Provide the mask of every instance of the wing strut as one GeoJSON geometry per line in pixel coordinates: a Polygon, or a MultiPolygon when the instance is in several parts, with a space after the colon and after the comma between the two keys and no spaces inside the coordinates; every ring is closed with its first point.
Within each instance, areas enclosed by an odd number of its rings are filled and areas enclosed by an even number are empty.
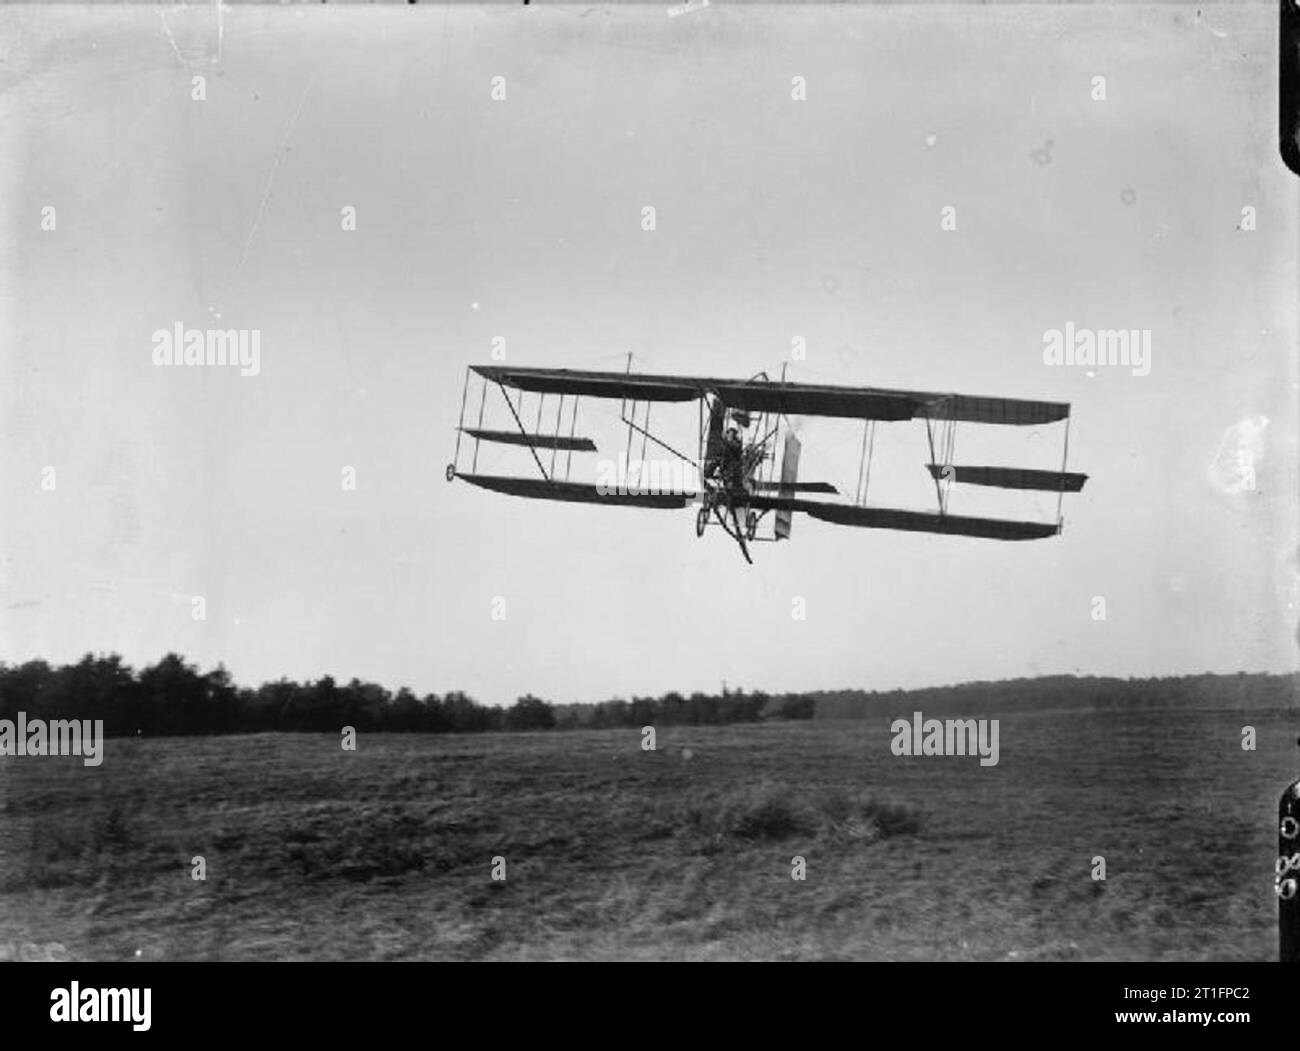
{"type": "MultiPolygon", "coordinates": [[[[955,457],[955,441],[956,419],[949,419],[947,423],[947,433],[945,453],[945,464],[951,466],[955,457]]],[[[945,477],[944,492],[944,514],[947,510],[947,503],[950,496],[953,483],[953,474],[950,470],[945,477]]]]}
{"type": "MultiPolygon", "coordinates": [[[[480,410],[478,422],[478,429],[482,429],[486,396],[486,391],[487,383],[484,381],[481,393],[480,410]]],[[[476,436],[474,453],[472,463],[472,473],[477,473],[477,459],[480,442],[476,436]]]]}
{"type": "Polygon", "coordinates": [[[955,453],[955,419],[946,411],[948,399],[943,399],[926,419],[926,429],[932,463],[940,465],[939,471],[933,473],[939,512],[941,516],[947,513],[947,500],[951,484],[951,475],[947,470],[955,453]],[[935,435],[935,420],[939,431],[939,448],[943,454],[942,459],[936,456],[935,435]]]}
{"type": "Polygon", "coordinates": [[[566,469],[565,476],[566,482],[569,480],[572,456],[572,442],[576,429],[576,419],[579,396],[575,394],[571,421],[570,446],[566,460],[566,469]]]}
{"type": "MultiPolygon", "coordinates": [[[[555,433],[559,435],[561,423],[564,395],[561,393],[558,400],[556,425],[555,426],[555,433]]],[[[552,446],[552,455],[550,467],[550,475],[554,479],[555,471],[555,461],[558,450],[558,443],[552,446]]]]}
{"type": "MultiPolygon", "coordinates": [[[[628,445],[627,452],[628,462],[631,463],[631,447],[632,435],[634,431],[643,436],[642,459],[643,463],[647,446],[646,441],[652,441],[659,447],[702,472],[701,464],[660,439],[649,431],[650,403],[646,402],[645,427],[634,422],[636,401],[632,402],[632,415],[627,414],[625,400],[621,418],[628,426],[628,445]]],[[[700,412],[702,421],[703,403],[701,399],[701,407],[700,412]]]]}
{"type": "MultiPolygon", "coordinates": [[[[513,404],[503,385],[498,380],[497,385],[501,392],[521,433],[527,437],[527,433],[513,404]]],[[[531,441],[528,443],[530,451],[544,480],[551,481],[538,456],[534,445],[531,441]]],[[[539,428],[540,424],[541,405],[539,400],[539,428]]],[[[521,406],[522,404],[522,390],[521,392],[521,406]]]]}
{"type": "Polygon", "coordinates": [[[459,453],[464,426],[464,418],[468,388],[469,369],[466,369],[465,380],[463,387],[458,429],[454,458],[454,464],[458,466],[459,460],[459,453]]]}
{"type": "Polygon", "coordinates": [[[1067,412],[1065,419],[1064,445],[1060,488],[1058,492],[1058,514],[1057,521],[1059,531],[1063,525],[1062,505],[1066,476],[1066,469],[1068,458],[1068,446],[1070,417],[1067,412]]]}
{"type": "Polygon", "coordinates": [[[876,427],[876,420],[867,420],[864,424],[863,449],[860,460],[860,465],[857,488],[855,492],[855,506],[865,506],[867,493],[869,488],[870,473],[874,450],[874,439],[876,427]]]}

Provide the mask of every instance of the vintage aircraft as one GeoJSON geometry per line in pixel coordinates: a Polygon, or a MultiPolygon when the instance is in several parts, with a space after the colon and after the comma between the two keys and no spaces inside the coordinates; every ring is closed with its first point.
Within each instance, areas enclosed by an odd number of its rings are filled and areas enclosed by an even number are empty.
{"type": "Polygon", "coordinates": [[[716,519],[750,563],[749,542],[789,539],[794,512],[836,524],[1009,540],[1035,539],[1054,535],[1061,531],[1060,495],[1081,490],[1087,475],[1067,472],[1069,405],[1064,403],[775,381],[761,373],[747,380],[633,373],[622,373],[488,365],[472,365],[466,374],[454,459],[446,468],[446,478],[521,497],[647,508],[683,508],[698,500],[697,537],[716,519]],[[641,436],[643,457],[648,440],[691,468],[696,490],[572,482],[568,479],[573,453],[598,451],[591,438],[575,436],[579,401],[582,397],[620,401],[629,454],[636,434],[641,436]],[[923,419],[929,447],[928,469],[936,490],[937,511],[929,512],[866,505],[863,477],[869,478],[876,423],[923,419]],[[839,494],[833,484],[797,480],[801,444],[788,423],[791,415],[830,417],[865,421],[857,492],[852,503],[811,500],[799,494],[839,494]],[[1066,427],[1061,471],[952,463],[956,422],[1035,427],[1063,421],[1066,427]],[[951,483],[1058,492],[1057,522],[1039,522],[954,515],[947,512],[951,483]],[[656,403],[692,403],[700,405],[696,455],[691,457],[650,432],[650,407],[656,403]],[[528,447],[540,478],[477,474],[478,449],[482,441],[528,447]],[[513,430],[484,429],[488,386],[497,386],[517,427],[513,430]],[[482,380],[477,426],[465,425],[471,371],[482,380]],[[538,395],[536,423],[531,433],[522,422],[524,392],[538,395]],[[554,433],[541,433],[544,400],[557,395],[554,433]],[[475,440],[469,473],[460,470],[461,437],[475,440]],[[773,515],[773,536],[759,537],[759,523],[770,511],[773,515]],[[568,435],[561,434],[566,396],[573,398],[568,435]],[[564,480],[556,478],[556,455],[566,453],[564,480]],[[550,470],[541,460],[550,454],[550,470]],[[775,449],[782,447],[779,468],[775,449]]]}

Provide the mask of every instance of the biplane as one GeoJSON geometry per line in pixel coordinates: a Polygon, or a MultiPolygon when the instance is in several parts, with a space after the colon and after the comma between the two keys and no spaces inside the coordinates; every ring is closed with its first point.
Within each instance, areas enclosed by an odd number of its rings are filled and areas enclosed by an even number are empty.
{"type": "Polygon", "coordinates": [[[473,364],[466,372],[453,462],[446,467],[446,477],[512,496],[636,508],[681,509],[698,502],[696,535],[720,525],[751,564],[750,543],[790,539],[795,513],[842,526],[915,531],[999,540],[1025,540],[1051,537],[1062,530],[1061,498],[1081,490],[1087,475],[1066,471],[1070,407],[1067,403],[770,380],[764,372],[745,380],[632,373],[630,359],[625,373],[473,364]],[[596,484],[569,480],[573,455],[598,452],[595,441],[577,433],[579,401],[584,398],[620,401],[620,423],[627,426],[627,458],[639,437],[643,460],[649,442],[689,468],[690,486],[596,484]],[[933,481],[937,506],[932,512],[866,505],[866,489],[877,424],[922,419],[930,453],[924,465],[933,481]],[[1034,428],[1060,422],[1065,424],[1061,470],[953,463],[956,423],[1034,428]],[[801,442],[790,422],[799,415],[863,421],[862,457],[853,501],[809,498],[842,495],[830,482],[799,480],[801,442]],[[1058,493],[1056,522],[965,516],[949,512],[952,483],[1058,493]],[[651,407],[661,404],[698,402],[694,455],[675,446],[650,429],[651,407]],[[478,455],[482,442],[527,447],[538,472],[537,478],[477,473],[478,455]],[[496,386],[515,425],[511,430],[485,427],[489,388],[496,386]],[[471,373],[481,380],[477,423],[466,425],[471,373]],[[537,395],[535,424],[531,432],[524,423],[524,394],[537,395]],[[474,440],[469,472],[460,470],[462,437],[474,440]],[[554,430],[543,434],[545,401],[554,398],[554,430]],[[766,516],[772,517],[772,535],[759,535],[766,516]],[[558,477],[557,456],[565,457],[563,478],[558,477]]]}

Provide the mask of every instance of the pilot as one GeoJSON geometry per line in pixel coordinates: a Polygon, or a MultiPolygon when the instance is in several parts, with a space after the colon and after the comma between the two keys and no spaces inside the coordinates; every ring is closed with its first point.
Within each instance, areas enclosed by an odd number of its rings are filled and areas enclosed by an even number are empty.
{"type": "Polygon", "coordinates": [[[724,484],[728,489],[737,490],[743,488],[743,444],[739,431],[735,426],[730,426],[725,432],[722,449],[720,473],[724,484]]]}

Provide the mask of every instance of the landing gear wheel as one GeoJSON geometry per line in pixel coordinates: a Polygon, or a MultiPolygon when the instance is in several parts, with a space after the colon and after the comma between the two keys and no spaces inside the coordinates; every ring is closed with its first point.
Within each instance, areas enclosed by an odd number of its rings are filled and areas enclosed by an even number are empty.
{"type": "Polygon", "coordinates": [[[706,506],[702,506],[697,513],[696,524],[696,533],[697,537],[702,537],[708,521],[709,514],[709,510],[706,506]]]}
{"type": "Polygon", "coordinates": [[[747,513],[746,522],[746,538],[751,541],[755,539],[757,529],[758,519],[757,513],[751,510],[747,513]]]}
{"type": "Polygon", "coordinates": [[[456,477],[456,468],[454,464],[448,464],[445,470],[445,477],[448,482],[452,482],[456,477]]]}

